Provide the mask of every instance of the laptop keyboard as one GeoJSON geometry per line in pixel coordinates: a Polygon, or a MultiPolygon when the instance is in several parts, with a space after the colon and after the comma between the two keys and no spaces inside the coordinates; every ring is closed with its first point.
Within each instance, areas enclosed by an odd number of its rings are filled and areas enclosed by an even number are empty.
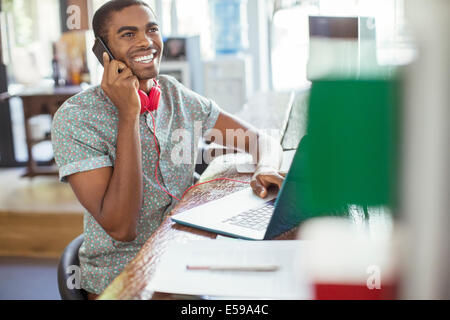
{"type": "Polygon", "coordinates": [[[265,229],[269,223],[271,217],[274,210],[275,199],[274,199],[267,202],[260,207],[259,207],[242,212],[221,222],[252,229],[259,231],[265,229]]]}

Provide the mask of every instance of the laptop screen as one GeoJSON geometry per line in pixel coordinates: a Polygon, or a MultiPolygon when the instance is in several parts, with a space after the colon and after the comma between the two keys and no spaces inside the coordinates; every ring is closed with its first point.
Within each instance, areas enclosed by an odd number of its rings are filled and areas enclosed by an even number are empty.
{"type": "Polygon", "coordinates": [[[264,239],[271,239],[291,229],[299,224],[305,219],[299,214],[300,210],[302,190],[306,186],[302,186],[302,174],[304,174],[305,158],[304,152],[308,139],[305,135],[300,142],[288,173],[275,202],[275,209],[268,225],[264,239]]]}

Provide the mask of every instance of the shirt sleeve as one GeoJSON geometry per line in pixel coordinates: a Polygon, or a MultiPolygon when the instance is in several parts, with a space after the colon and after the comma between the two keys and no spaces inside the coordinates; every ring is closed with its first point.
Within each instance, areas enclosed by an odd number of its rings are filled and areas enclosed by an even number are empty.
{"type": "Polygon", "coordinates": [[[102,145],[101,140],[94,127],[84,120],[83,113],[75,111],[68,105],[63,105],[54,116],[52,123],[51,135],[55,161],[59,168],[59,178],[61,182],[67,182],[67,176],[78,172],[82,172],[104,167],[113,166],[112,162],[107,152],[102,145]]]}
{"type": "Polygon", "coordinates": [[[219,115],[221,111],[220,107],[212,100],[204,98],[203,98],[199,104],[199,108],[198,112],[199,120],[202,121],[202,131],[204,134],[214,127],[217,121],[219,115]]]}

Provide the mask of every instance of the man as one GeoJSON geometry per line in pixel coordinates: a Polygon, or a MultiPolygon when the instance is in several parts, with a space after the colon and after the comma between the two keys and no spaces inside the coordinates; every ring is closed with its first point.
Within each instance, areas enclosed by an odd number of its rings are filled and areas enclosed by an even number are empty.
{"type": "MultiPolygon", "coordinates": [[[[173,163],[171,156],[175,144],[170,137],[174,130],[182,129],[191,137],[195,137],[194,123],[200,123],[204,137],[212,128],[226,136],[225,129],[240,129],[247,131],[249,137],[241,148],[250,151],[252,136],[258,147],[257,168],[251,183],[253,190],[261,197],[267,196],[267,188],[273,184],[280,187],[283,179],[278,173],[282,153],[279,144],[223,111],[213,102],[185,88],[172,77],[158,76],[163,48],[162,38],[153,10],[144,2],[133,0],[114,0],[107,3],[96,12],[93,19],[94,34],[104,40],[115,59],[111,61],[106,54],[103,58],[104,72],[101,85],[89,89],[67,100],[55,115],[52,127],[52,139],[56,162],[60,168],[60,180],[69,182],[76,196],[85,209],[84,226],[85,239],[79,253],[82,277],[81,284],[91,298],[101,293],[137,253],[145,242],[157,228],[186,189],[192,185],[195,163],[173,163]],[[147,93],[151,90],[153,79],[157,79],[161,87],[162,95],[157,111],[140,113],[139,89],[147,93]],[[155,119],[156,137],[152,115],[155,119]]],[[[224,141],[224,145],[231,145],[237,148],[237,138],[232,141],[224,141]]],[[[197,146],[198,138],[194,138],[191,145],[197,146]]]]}

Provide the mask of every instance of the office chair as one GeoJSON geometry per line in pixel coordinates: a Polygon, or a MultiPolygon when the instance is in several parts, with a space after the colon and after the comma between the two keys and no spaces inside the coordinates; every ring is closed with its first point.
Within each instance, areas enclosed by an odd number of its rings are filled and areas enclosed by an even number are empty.
{"type": "Polygon", "coordinates": [[[73,275],[72,273],[67,273],[67,267],[74,265],[79,266],[79,261],[78,252],[81,245],[84,239],[84,235],[82,234],[77,237],[69,243],[69,244],[65,249],[60,259],[57,272],[58,284],[59,292],[62,300],[87,300],[87,292],[82,289],[69,289],[67,285],[67,281],[69,277],[73,275]]]}

